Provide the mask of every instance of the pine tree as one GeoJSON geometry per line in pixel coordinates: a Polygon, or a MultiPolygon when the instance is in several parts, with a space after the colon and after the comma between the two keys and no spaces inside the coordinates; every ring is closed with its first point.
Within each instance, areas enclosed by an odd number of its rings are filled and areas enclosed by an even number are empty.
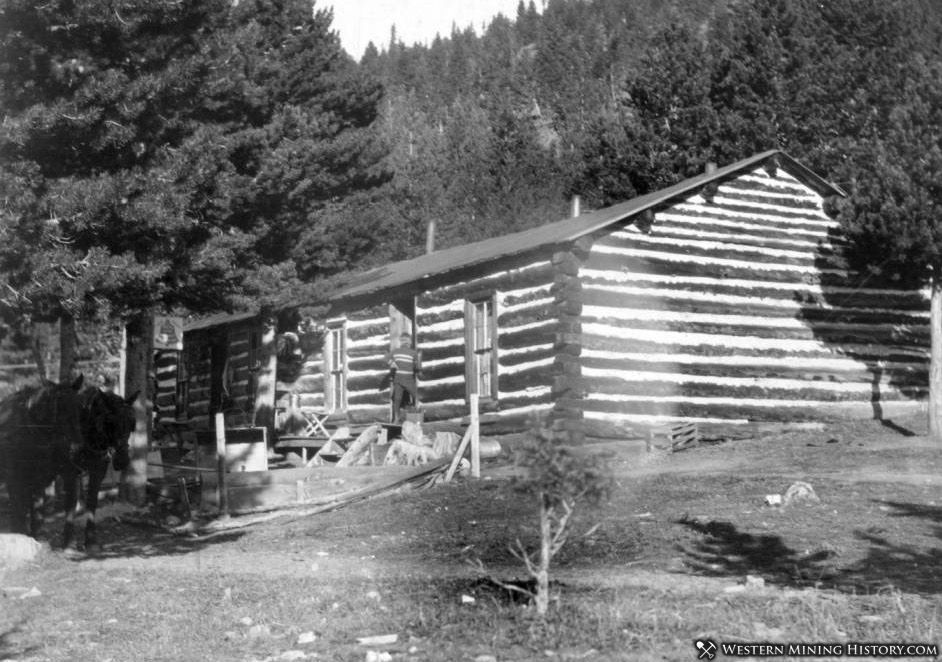
{"type": "MultiPolygon", "coordinates": [[[[128,391],[146,387],[150,353],[150,321],[154,309],[206,311],[230,308],[250,298],[263,304],[277,302],[296,282],[297,260],[309,274],[320,275],[313,256],[297,252],[313,219],[333,214],[342,198],[377,186],[388,178],[370,128],[377,114],[380,86],[359,75],[329,29],[331,16],[303,0],[230,3],[226,1],[157,3],[135,0],[112,4],[5,0],[0,6],[0,93],[5,120],[0,138],[0,159],[6,196],[2,198],[4,244],[0,256],[8,314],[48,320],[80,313],[98,301],[128,323],[128,391]]],[[[143,490],[143,450],[147,443],[147,403],[140,402],[135,489],[143,490]]],[[[341,231],[336,241],[349,241],[341,231]]]]}
{"type": "Polygon", "coordinates": [[[931,299],[930,322],[931,339],[929,375],[930,398],[928,412],[930,438],[942,444],[942,278],[942,165],[942,69],[937,54],[916,54],[910,62],[900,66],[897,81],[900,88],[885,131],[858,145],[850,160],[856,166],[848,198],[837,202],[837,215],[850,241],[848,253],[852,266],[862,273],[869,283],[891,287],[928,286],[931,299]]]}

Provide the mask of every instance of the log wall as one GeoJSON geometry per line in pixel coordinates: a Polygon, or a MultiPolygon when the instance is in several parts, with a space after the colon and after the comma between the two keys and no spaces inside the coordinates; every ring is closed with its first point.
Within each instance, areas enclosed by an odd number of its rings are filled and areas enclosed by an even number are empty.
{"type": "Polygon", "coordinates": [[[160,420],[171,421],[176,419],[177,413],[177,383],[178,365],[181,352],[177,351],[164,350],[155,352],[154,367],[156,382],[156,392],[154,398],[154,406],[157,411],[157,415],[160,420]]]}
{"type": "Polygon", "coordinates": [[[466,397],[465,300],[495,294],[497,321],[498,399],[482,401],[482,429],[485,434],[500,435],[519,433],[526,430],[533,414],[549,412],[553,407],[554,374],[557,369],[555,347],[559,327],[553,290],[555,269],[551,255],[524,260],[481,277],[438,287],[418,295],[416,306],[417,347],[422,353],[422,371],[419,383],[421,404],[427,421],[459,421],[470,413],[466,397]]]}
{"type": "Polygon", "coordinates": [[[210,406],[212,373],[212,354],[211,345],[217,337],[226,347],[227,364],[223,378],[228,390],[228,399],[226,404],[227,424],[239,425],[251,423],[256,395],[258,356],[262,327],[256,318],[185,333],[182,356],[185,366],[188,386],[187,403],[187,420],[193,429],[210,429],[213,424],[213,413],[210,406]]]}
{"type": "MultiPolygon", "coordinates": [[[[389,391],[379,391],[380,381],[388,371],[386,358],[390,350],[388,305],[380,304],[361,309],[350,309],[338,308],[330,312],[330,323],[342,320],[346,328],[347,358],[347,409],[333,412],[332,419],[359,425],[389,420],[389,391]]],[[[327,406],[325,391],[326,379],[325,347],[319,347],[304,356],[299,375],[282,375],[277,384],[277,406],[288,408],[290,394],[298,394],[300,406],[321,409],[327,406]]]]}
{"type": "Polygon", "coordinates": [[[923,292],[870,288],[848,271],[836,252],[841,242],[837,223],[824,215],[821,196],[781,169],[771,173],[761,168],[719,185],[709,201],[699,194],[656,213],[650,235],[629,226],[616,226],[597,236],[581,266],[581,370],[586,424],[596,435],[620,434],[633,425],[681,419],[720,424],[874,415],[913,410],[927,394],[928,302],[923,292]]]}

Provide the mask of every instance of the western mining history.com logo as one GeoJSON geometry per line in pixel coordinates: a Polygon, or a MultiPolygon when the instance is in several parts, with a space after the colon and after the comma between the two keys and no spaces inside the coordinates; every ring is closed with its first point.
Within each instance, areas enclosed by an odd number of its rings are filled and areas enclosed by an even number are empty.
{"type": "Polygon", "coordinates": [[[935,658],[939,656],[939,644],[925,643],[842,642],[838,643],[774,643],[766,642],[748,643],[744,642],[728,643],[718,643],[710,639],[699,639],[694,642],[698,660],[713,660],[720,654],[724,657],[833,657],[910,658],[914,657],[935,658]]]}
{"type": "Polygon", "coordinates": [[[698,659],[714,660],[717,648],[714,641],[708,639],[706,640],[698,640],[694,643],[699,652],[698,659]]]}

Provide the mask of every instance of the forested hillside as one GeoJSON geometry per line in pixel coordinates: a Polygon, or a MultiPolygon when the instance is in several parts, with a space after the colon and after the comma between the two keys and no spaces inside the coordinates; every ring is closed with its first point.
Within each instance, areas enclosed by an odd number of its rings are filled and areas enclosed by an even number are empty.
{"type": "Polygon", "coordinates": [[[940,7],[931,1],[836,0],[827,4],[803,0],[709,0],[662,2],[654,0],[551,0],[539,9],[532,1],[520,3],[515,17],[498,17],[480,31],[456,29],[428,45],[403,45],[392,32],[389,43],[369,46],[360,65],[385,85],[379,128],[391,151],[392,181],[383,218],[398,225],[403,242],[387,253],[423,250],[426,223],[437,221],[437,247],[448,246],[555,220],[566,213],[570,196],[581,194],[584,206],[596,207],[629,198],[699,172],[709,160],[722,164],[773,147],[781,147],[838,183],[848,187],[868,159],[860,151],[886,129],[903,96],[902,87],[914,60],[938,52],[940,7]]]}

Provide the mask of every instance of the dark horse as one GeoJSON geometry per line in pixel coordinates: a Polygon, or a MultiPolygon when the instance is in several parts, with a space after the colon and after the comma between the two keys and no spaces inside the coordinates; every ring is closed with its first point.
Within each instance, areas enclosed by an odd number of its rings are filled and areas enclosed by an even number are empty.
{"type": "Polygon", "coordinates": [[[72,541],[78,490],[83,473],[88,472],[86,546],[95,545],[95,514],[100,487],[110,461],[118,472],[129,464],[128,439],[135,422],[131,405],[137,394],[125,400],[115,394],[90,388],[79,394],[82,382],[81,376],[70,386],[45,383],[41,386],[22,390],[0,404],[0,469],[4,470],[10,498],[14,531],[36,536],[41,522],[38,507],[44,488],[58,476],[63,478],[66,514],[63,547],[72,541]]]}
{"type": "Polygon", "coordinates": [[[81,403],[78,392],[83,382],[81,376],[71,385],[61,385],[46,381],[41,386],[24,388],[0,402],[0,471],[5,479],[10,499],[13,532],[36,536],[42,523],[39,505],[45,488],[59,475],[63,473],[84,444],[81,429],[81,403]]]}
{"type": "Polygon", "coordinates": [[[78,453],[74,454],[62,474],[64,488],[66,519],[63,535],[62,547],[67,547],[72,541],[74,533],[74,517],[83,473],[87,472],[88,478],[85,500],[86,519],[85,532],[85,549],[97,546],[95,518],[100,489],[110,463],[116,471],[122,471],[130,464],[128,439],[136,424],[132,404],[137,397],[137,393],[125,399],[111,392],[90,387],[81,394],[81,425],[84,444],[78,453]]]}

